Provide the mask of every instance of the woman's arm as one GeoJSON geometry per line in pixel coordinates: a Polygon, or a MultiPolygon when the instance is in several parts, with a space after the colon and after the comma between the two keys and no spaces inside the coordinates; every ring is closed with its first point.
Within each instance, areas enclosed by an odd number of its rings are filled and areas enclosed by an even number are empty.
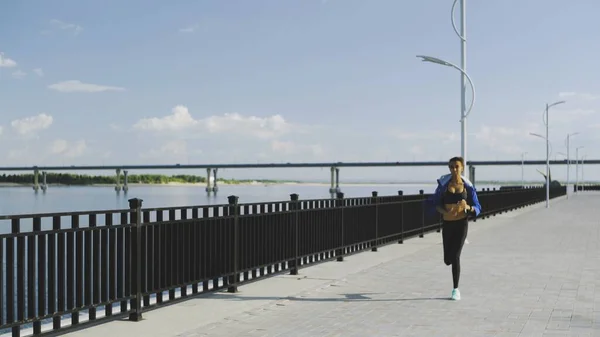
{"type": "Polygon", "coordinates": [[[436,209],[440,214],[444,215],[448,213],[448,212],[443,205],[438,205],[437,204],[436,209]]]}
{"type": "Polygon", "coordinates": [[[478,216],[481,212],[481,206],[477,196],[477,194],[474,187],[469,187],[468,190],[469,195],[468,199],[469,199],[468,205],[469,205],[467,209],[470,213],[474,213],[474,216],[478,216]]]}

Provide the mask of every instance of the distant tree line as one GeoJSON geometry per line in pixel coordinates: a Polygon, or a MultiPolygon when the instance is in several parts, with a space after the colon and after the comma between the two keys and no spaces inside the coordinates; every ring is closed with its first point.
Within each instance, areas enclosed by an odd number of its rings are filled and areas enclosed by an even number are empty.
{"type": "MultiPolygon", "coordinates": [[[[77,185],[114,184],[116,181],[116,175],[108,176],[107,175],[99,176],[65,173],[54,173],[48,172],[46,178],[46,184],[77,185]]],[[[171,175],[171,176],[156,174],[141,174],[139,175],[128,175],[128,183],[153,184],[182,183],[206,183],[206,177],[191,175],[171,175]]],[[[31,184],[34,182],[34,174],[2,174],[0,177],[0,183],[31,184]]],[[[233,184],[246,183],[255,181],[261,183],[280,183],[285,181],[269,180],[257,180],[247,179],[243,180],[225,179],[218,179],[217,181],[222,183],[233,184]]],[[[43,183],[41,172],[38,176],[39,183],[43,183]]],[[[123,184],[124,179],[122,174],[119,181],[123,184]]]]}

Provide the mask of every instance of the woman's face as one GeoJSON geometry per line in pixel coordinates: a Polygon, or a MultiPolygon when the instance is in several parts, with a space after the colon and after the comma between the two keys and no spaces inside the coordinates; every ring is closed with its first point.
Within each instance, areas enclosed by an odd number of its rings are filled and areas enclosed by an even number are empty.
{"type": "Polygon", "coordinates": [[[463,171],[463,167],[461,162],[459,161],[452,161],[454,162],[450,162],[449,167],[451,174],[455,176],[461,175],[463,171]]]}

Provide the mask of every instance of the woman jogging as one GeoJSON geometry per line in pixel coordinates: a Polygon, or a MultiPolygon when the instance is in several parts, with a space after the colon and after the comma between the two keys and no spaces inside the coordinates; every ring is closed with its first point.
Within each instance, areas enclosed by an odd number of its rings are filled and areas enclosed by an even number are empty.
{"type": "Polygon", "coordinates": [[[460,300],[459,284],[460,272],[460,256],[468,231],[468,219],[469,215],[478,216],[482,210],[473,184],[466,178],[462,176],[464,169],[464,161],[462,157],[454,157],[449,160],[450,174],[443,176],[437,181],[438,185],[433,196],[433,202],[437,211],[443,215],[443,221],[442,230],[444,261],[446,265],[452,265],[453,287],[451,298],[454,300],[460,300]]]}

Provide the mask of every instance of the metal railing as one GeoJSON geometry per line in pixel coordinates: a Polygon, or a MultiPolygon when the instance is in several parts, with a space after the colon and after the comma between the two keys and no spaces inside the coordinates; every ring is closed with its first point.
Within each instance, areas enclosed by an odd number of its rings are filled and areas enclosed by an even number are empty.
{"type": "Polygon", "coordinates": [[[575,184],[574,186],[573,184],[573,191],[600,191],[600,184],[578,184],[580,185],[575,184]]]}
{"type": "MultiPolygon", "coordinates": [[[[234,293],[241,284],[284,271],[297,274],[300,268],[328,260],[343,261],[344,256],[367,250],[376,251],[378,247],[392,243],[402,243],[407,238],[417,236],[422,237],[428,232],[441,230],[440,217],[427,217],[425,204],[428,194],[404,195],[399,191],[398,195],[380,196],[374,191],[371,197],[347,198],[341,193],[331,199],[301,200],[296,193],[288,201],[239,204],[237,196],[229,196],[229,204],[219,205],[143,209],[140,199],[130,199],[130,209],[83,212],[0,216],[0,228],[11,228],[0,233],[0,259],[5,267],[0,270],[0,329],[19,337],[23,332],[35,335],[63,332],[67,329],[103,319],[126,316],[135,321],[140,319],[143,311],[180,300],[192,295],[224,289],[234,293]]],[[[546,200],[544,187],[479,191],[478,195],[483,209],[479,219],[546,200]]],[[[551,189],[551,198],[564,195],[567,187],[551,189]]]]}

